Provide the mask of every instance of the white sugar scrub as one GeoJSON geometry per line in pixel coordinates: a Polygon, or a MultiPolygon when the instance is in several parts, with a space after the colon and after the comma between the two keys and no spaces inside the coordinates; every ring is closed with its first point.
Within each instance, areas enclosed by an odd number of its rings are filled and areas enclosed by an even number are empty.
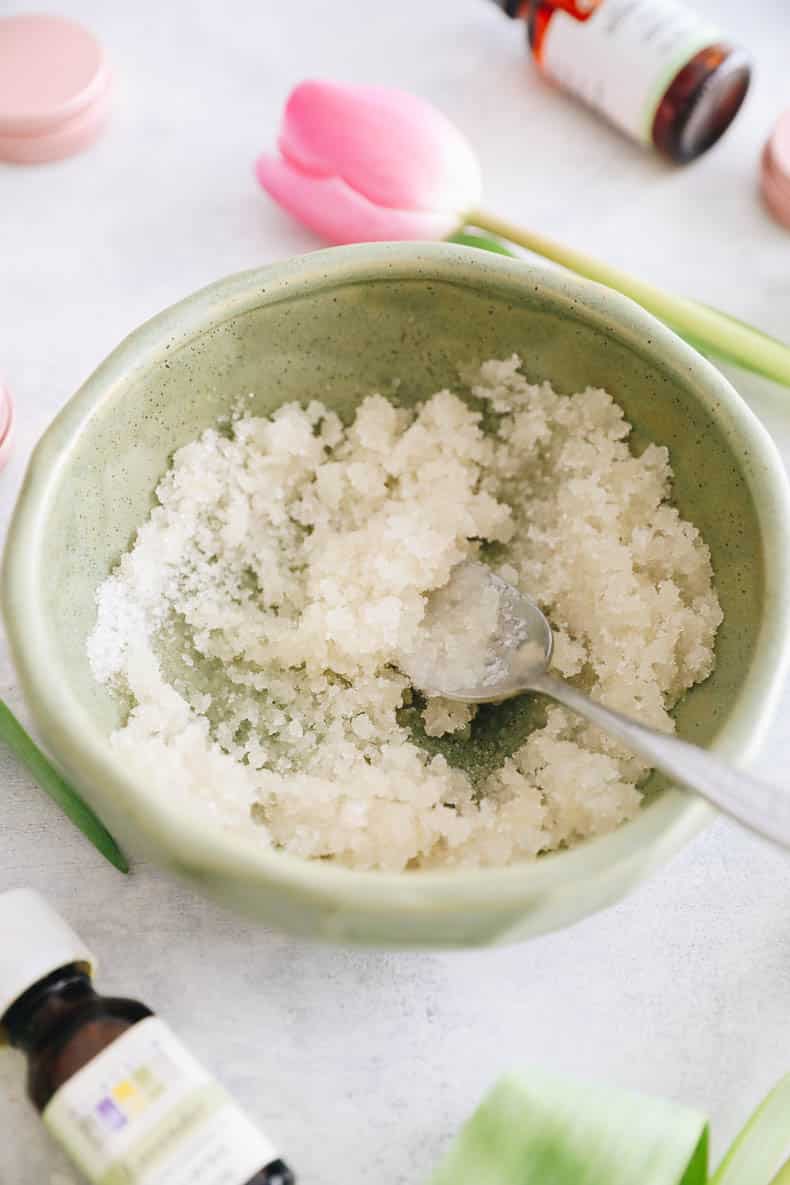
{"type": "MultiPolygon", "coordinates": [[[[568,397],[526,381],[517,357],[482,364],[460,395],[446,389],[408,410],[375,393],[362,401],[349,425],[316,400],[284,405],[268,418],[242,414],[179,449],[157,490],[157,504],[116,569],[97,591],[97,621],[87,646],[95,679],[118,693],[129,712],[110,742],[127,769],[188,812],[209,812],[217,827],[243,831],[305,859],[328,859],[356,869],[409,870],[441,866],[502,866],[609,832],[639,812],[646,766],[611,740],[557,705],[493,767],[473,773],[450,761],[463,736],[475,752],[475,707],[417,695],[407,676],[430,632],[425,607],[461,561],[478,558],[540,603],[554,630],[553,666],[602,702],[668,732],[675,728],[670,712],[686,690],[712,672],[716,631],[722,619],[707,545],[671,503],[672,475],[667,448],[651,444],[635,456],[623,412],[606,391],[590,388],[568,397]]],[[[494,608],[483,597],[456,618],[459,663],[490,637],[494,608]]]]}

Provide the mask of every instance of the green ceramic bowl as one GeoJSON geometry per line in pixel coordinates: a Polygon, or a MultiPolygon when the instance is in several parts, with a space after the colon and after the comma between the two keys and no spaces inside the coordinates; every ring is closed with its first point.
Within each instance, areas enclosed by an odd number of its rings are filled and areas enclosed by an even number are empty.
{"type": "MultiPolygon", "coordinates": [[[[754,750],[775,700],[788,659],[790,580],[786,539],[790,502],[781,464],[767,434],[720,373],[646,313],[610,291],[550,270],[457,246],[399,244],[335,249],[223,280],[156,317],[130,336],[93,375],[49,428],[33,456],[11,529],[5,557],[5,613],[13,654],[36,721],[55,756],[119,838],[184,875],[206,892],[283,929],[333,940],[409,946],[472,945],[511,941],[560,927],[614,901],[667,858],[713,816],[708,807],[679,791],[657,788],[638,818],[610,836],[535,861],[501,870],[432,872],[397,875],[353,872],[324,862],[309,863],[221,834],[199,816],[184,817],[166,795],[129,776],[108,745],[108,734],[119,721],[118,706],[92,681],[84,643],[94,621],[94,590],[129,545],[152,504],[152,493],[174,449],[190,440],[251,391],[255,410],[266,414],[284,401],[315,395],[344,411],[372,389],[390,390],[398,377],[400,398],[413,401],[457,380],[457,365],[520,352],[529,375],[570,393],[592,383],[610,389],[636,428],[636,443],[652,440],[670,446],[679,508],[701,528],[711,548],[724,612],[715,676],[691,693],[678,711],[679,732],[741,762],[754,750]]],[[[501,720],[500,748],[508,748],[524,720],[512,712],[501,720]]]]}

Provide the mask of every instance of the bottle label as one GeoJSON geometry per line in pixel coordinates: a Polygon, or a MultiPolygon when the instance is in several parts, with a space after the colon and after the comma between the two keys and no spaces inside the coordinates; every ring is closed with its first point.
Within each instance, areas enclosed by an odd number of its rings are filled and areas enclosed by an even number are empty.
{"type": "Polygon", "coordinates": [[[554,11],[548,24],[541,48],[541,63],[546,74],[559,84],[602,113],[627,134],[645,144],[651,144],[653,123],[660,103],[672,81],[698,52],[720,41],[720,36],[715,28],[673,0],[603,0],[586,21],[580,21],[565,11],[554,11]]]}
{"type": "Polygon", "coordinates": [[[160,1019],[151,1016],[133,1026],[93,1059],[57,1091],[45,1109],[43,1122],[92,1185],[244,1185],[278,1155],[225,1091],[191,1055],[160,1019]]]}

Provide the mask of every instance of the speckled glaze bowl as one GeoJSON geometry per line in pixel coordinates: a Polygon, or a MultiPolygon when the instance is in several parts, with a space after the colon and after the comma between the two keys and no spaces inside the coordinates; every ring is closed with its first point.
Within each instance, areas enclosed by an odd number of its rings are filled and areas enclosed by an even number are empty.
{"type": "MultiPolygon", "coordinates": [[[[678,710],[678,731],[739,763],[757,746],[788,662],[790,574],[786,541],[790,512],[787,484],[772,441],[730,385],[708,362],[632,303],[600,287],[552,271],[471,249],[442,245],[398,244],[335,249],[223,280],[166,311],[136,331],[105,361],[52,424],[34,453],[9,535],[4,570],[5,617],[17,668],[37,723],[52,752],[121,841],[176,870],[208,893],[283,930],[344,942],[433,947],[510,942],[563,926],[616,900],[666,859],[713,816],[705,804],[657,783],[638,818],[611,835],[529,863],[498,870],[382,874],[353,872],[326,862],[308,863],[223,834],[198,815],[185,817],[170,798],[128,775],[107,742],[120,717],[117,704],[91,677],[84,644],[95,618],[94,591],[130,542],[152,505],[152,493],[174,449],[192,439],[251,391],[253,409],[266,414],[284,401],[315,395],[344,411],[372,389],[391,391],[393,378],[400,379],[399,397],[411,402],[457,380],[457,365],[520,352],[530,379],[548,378],[565,393],[593,384],[609,388],[635,426],[635,445],[651,440],[670,446],[679,508],[700,527],[711,548],[725,617],[714,676],[690,694],[678,710]]],[[[508,747],[513,720],[502,725],[502,748],[508,747]]]]}

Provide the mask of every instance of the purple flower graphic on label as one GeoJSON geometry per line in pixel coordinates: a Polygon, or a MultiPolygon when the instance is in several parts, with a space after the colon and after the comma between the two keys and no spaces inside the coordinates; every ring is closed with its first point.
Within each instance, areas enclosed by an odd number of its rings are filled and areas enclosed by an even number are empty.
{"type": "Polygon", "coordinates": [[[109,1097],[105,1097],[96,1105],[96,1111],[104,1126],[110,1130],[117,1130],[126,1125],[127,1120],[122,1112],[109,1097]]]}

